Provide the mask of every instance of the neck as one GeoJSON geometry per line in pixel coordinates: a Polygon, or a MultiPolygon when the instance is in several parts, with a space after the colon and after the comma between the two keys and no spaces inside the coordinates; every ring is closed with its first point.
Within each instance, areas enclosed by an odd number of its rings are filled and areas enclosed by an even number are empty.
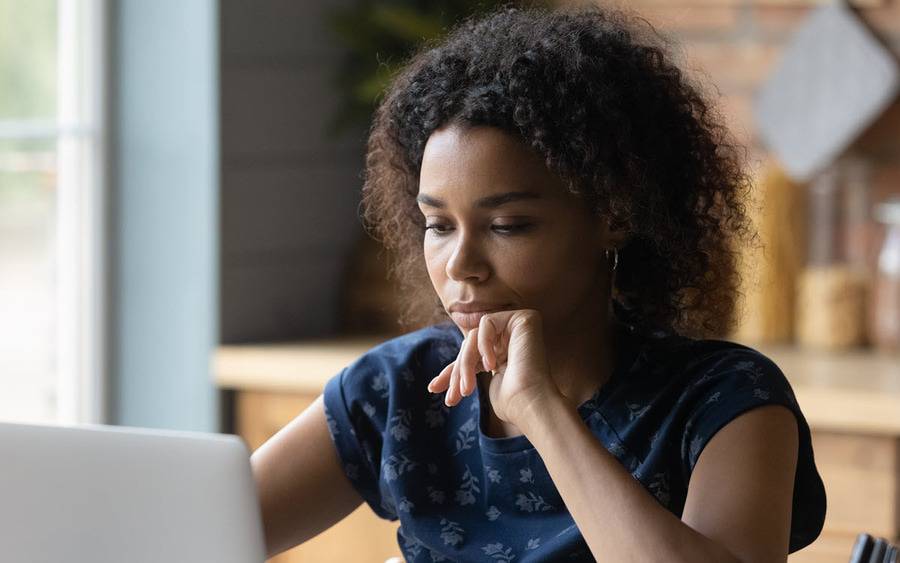
{"type": "Polygon", "coordinates": [[[556,329],[544,332],[549,364],[554,381],[564,396],[576,407],[593,396],[597,389],[608,381],[611,376],[616,357],[615,334],[612,315],[607,311],[581,316],[584,320],[579,323],[567,323],[568,330],[563,331],[556,329]]]}

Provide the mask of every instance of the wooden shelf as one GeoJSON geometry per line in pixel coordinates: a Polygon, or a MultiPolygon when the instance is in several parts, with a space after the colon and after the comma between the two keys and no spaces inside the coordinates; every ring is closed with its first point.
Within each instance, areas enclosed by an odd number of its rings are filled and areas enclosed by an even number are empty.
{"type": "Polygon", "coordinates": [[[223,388],[248,390],[320,393],[328,380],[371,348],[388,338],[368,337],[338,338],[323,340],[306,340],[302,342],[219,346],[215,353],[212,368],[216,384],[223,388]]]}

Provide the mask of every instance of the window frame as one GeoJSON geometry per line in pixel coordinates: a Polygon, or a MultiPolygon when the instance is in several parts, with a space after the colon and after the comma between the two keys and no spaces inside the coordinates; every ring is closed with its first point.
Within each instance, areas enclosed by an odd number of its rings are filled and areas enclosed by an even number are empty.
{"type": "Polygon", "coordinates": [[[57,295],[57,421],[64,423],[107,423],[109,416],[107,401],[108,375],[107,313],[109,304],[108,256],[107,135],[107,74],[108,0],[58,0],[58,106],[56,123],[58,196],[56,223],[57,295]]]}
{"type": "Polygon", "coordinates": [[[108,421],[108,352],[107,331],[109,303],[107,264],[108,259],[107,132],[108,65],[107,54],[109,0],[57,0],[57,111],[54,119],[0,119],[0,139],[23,140],[55,140],[57,178],[54,222],[55,232],[53,256],[55,278],[53,300],[55,339],[53,348],[55,423],[103,423],[108,421]]]}

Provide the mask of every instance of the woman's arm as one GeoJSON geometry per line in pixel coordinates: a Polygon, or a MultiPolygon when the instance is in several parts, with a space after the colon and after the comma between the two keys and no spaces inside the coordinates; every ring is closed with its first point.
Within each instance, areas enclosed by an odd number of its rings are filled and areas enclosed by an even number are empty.
{"type": "Polygon", "coordinates": [[[541,455],[552,479],[590,549],[598,560],[623,561],[695,561],[739,563],[786,561],[790,527],[793,485],[798,449],[798,430],[793,414],[784,407],[770,406],[754,409],[738,417],[717,432],[704,449],[692,474],[682,521],[660,505],[597,440],[572,407],[563,401],[549,400],[534,407],[522,429],[541,455]]]}
{"type": "Polygon", "coordinates": [[[329,432],[324,410],[323,398],[321,394],[311,405],[252,454],[251,464],[259,495],[268,557],[289,549],[315,536],[341,520],[361,504],[362,499],[344,474],[329,432]]]}

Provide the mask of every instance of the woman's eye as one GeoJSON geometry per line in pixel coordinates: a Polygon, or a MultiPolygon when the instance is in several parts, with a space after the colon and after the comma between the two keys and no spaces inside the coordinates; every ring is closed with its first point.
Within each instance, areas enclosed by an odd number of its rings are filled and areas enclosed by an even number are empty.
{"type": "MultiPolygon", "coordinates": [[[[524,231],[531,227],[531,224],[527,223],[522,223],[518,224],[496,224],[491,226],[492,230],[501,234],[510,234],[524,231]]],[[[433,224],[425,226],[425,230],[432,230],[436,235],[443,235],[453,229],[442,224],[433,224]]]]}
{"type": "Polygon", "coordinates": [[[522,223],[518,224],[498,225],[493,225],[492,228],[497,232],[507,234],[524,231],[528,229],[531,225],[527,223],[522,223]]]}
{"type": "Polygon", "coordinates": [[[426,231],[431,230],[435,232],[435,234],[443,234],[447,231],[445,230],[446,226],[445,225],[437,224],[433,224],[431,225],[427,225],[425,228],[426,231]]]}

